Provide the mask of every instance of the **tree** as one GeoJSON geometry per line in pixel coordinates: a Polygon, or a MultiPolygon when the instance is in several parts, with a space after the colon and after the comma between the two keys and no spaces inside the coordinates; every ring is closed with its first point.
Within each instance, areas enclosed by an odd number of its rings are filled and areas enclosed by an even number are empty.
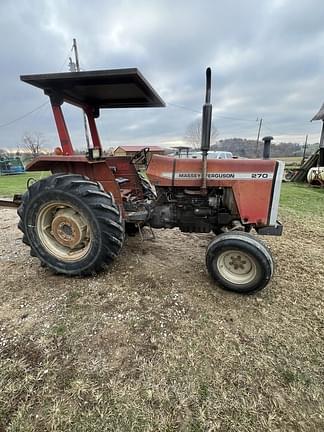
{"type": "MultiPolygon", "coordinates": [[[[185,134],[184,139],[189,146],[196,149],[199,149],[201,145],[202,119],[198,118],[190,123],[187,128],[185,134]]],[[[215,144],[218,135],[218,131],[214,123],[212,123],[211,128],[211,133],[210,140],[211,144],[215,144]]]]}
{"type": "Polygon", "coordinates": [[[42,133],[38,132],[26,132],[23,136],[24,150],[29,153],[31,153],[33,158],[34,158],[39,155],[46,141],[42,133]]]}

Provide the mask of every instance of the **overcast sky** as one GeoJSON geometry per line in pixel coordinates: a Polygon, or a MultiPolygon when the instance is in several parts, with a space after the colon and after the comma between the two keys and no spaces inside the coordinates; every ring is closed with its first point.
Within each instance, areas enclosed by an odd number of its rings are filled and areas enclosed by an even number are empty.
{"type": "MultiPolygon", "coordinates": [[[[19,81],[19,75],[24,74],[66,71],[73,37],[77,38],[81,67],[85,70],[137,67],[167,103],[167,108],[120,110],[103,110],[98,123],[105,147],[123,144],[158,144],[166,146],[181,144],[188,124],[198,117],[204,97],[205,67],[212,66],[212,94],[214,119],[221,139],[231,137],[256,138],[258,125],[257,118],[264,118],[263,135],[273,135],[276,142],[287,141],[303,142],[306,133],[310,134],[310,142],[318,141],[320,122],[309,122],[324,100],[324,0],[230,0],[180,1],[172,0],[131,1],[93,0],[89,1],[63,0],[0,0],[0,49],[1,53],[0,110],[0,148],[17,148],[25,131],[37,131],[45,134],[49,148],[59,145],[50,108],[48,105],[19,121],[2,126],[35,109],[47,100],[40,90],[19,81]]],[[[84,147],[81,115],[78,109],[66,107],[65,111],[75,147],[84,147]]]]}

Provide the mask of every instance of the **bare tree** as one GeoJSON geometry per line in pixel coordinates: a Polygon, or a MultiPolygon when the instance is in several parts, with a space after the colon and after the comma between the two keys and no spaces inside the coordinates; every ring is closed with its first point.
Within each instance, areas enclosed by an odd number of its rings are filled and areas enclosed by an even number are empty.
{"type": "Polygon", "coordinates": [[[25,132],[23,136],[24,150],[27,152],[31,153],[33,158],[34,158],[39,155],[46,141],[42,133],[38,132],[25,132]]]}
{"type": "MultiPolygon", "coordinates": [[[[199,149],[201,144],[202,120],[199,118],[189,124],[186,130],[185,134],[184,139],[189,146],[196,149],[199,149]]],[[[211,145],[215,144],[218,135],[218,131],[214,123],[212,123],[211,130],[211,135],[210,139],[211,141],[211,145]]]]}

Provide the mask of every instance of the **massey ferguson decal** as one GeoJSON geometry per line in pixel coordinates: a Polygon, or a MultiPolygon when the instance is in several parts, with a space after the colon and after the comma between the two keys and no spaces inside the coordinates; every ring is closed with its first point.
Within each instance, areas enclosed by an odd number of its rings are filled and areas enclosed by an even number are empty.
{"type": "MultiPolygon", "coordinates": [[[[255,172],[257,173],[249,172],[233,172],[229,173],[223,172],[219,172],[215,173],[209,172],[207,175],[207,179],[216,180],[221,180],[225,179],[232,180],[269,180],[273,179],[273,172],[255,172]]],[[[175,180],[200,179],[201,177],[201,173],[187,172],[177,172],[173,175],[175,180]]],[[[172,179],[172,172],[164,172],[160,175],[165,178],[172,179]]]]}

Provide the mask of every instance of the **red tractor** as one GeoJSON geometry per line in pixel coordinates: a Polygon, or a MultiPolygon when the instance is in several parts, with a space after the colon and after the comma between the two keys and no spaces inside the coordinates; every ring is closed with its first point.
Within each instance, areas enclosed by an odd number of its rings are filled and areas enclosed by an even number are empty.
{"type": "MultiPolygon", "coordinates": [[[[124,243],[125,233],[133,233],[145,226],[153,228],[178,228],[184,232],[206,233],[213,232],[217,235],[208,246],[206,256],[207,269],[216,282],[226,289],[241,293],[250,293],[261,289],[267,285],[273,273],[273,263],[271,255],[265,245],[248,232],[254,229],[258,234],[281,235],[283,226],[277,221],[277,216],[283,170],[283,163],[269,159],[270,140],[265,139],[264,160],[237,159],[225,160],[208,159],[212,113],[212,106],[210,102],[211,82],[211,71],[207,69],[206,99],[203,109],[201,150],[203,159],[179,159],[166,156],[153,156],[147,165],[147,179],[137,171],[133,157],[103,157],[101,144],[95,121],[103,108],[164,107],[164,102],[137,69],[109,70],[20,76],[23,81],[43,89],[50,99],[61,145],[54,155],[37,157],[27,167],[27,171],[51,171],[52,175],[32,184],[22,198],[18,213],[20,217],[19,227],[23,234],[23,242],[30,247],[31,255],[39,258],[42,263],[56,272],[71,276],[93,274],[102,270],[118,255],[124,243]],[[86,115],[91,135],[91,141],[86,156],[75,155],[61,108],[63,101],[80,107],[86,115]]],[[[146,164],[146,150],[134,157],[146,164]]]]}

